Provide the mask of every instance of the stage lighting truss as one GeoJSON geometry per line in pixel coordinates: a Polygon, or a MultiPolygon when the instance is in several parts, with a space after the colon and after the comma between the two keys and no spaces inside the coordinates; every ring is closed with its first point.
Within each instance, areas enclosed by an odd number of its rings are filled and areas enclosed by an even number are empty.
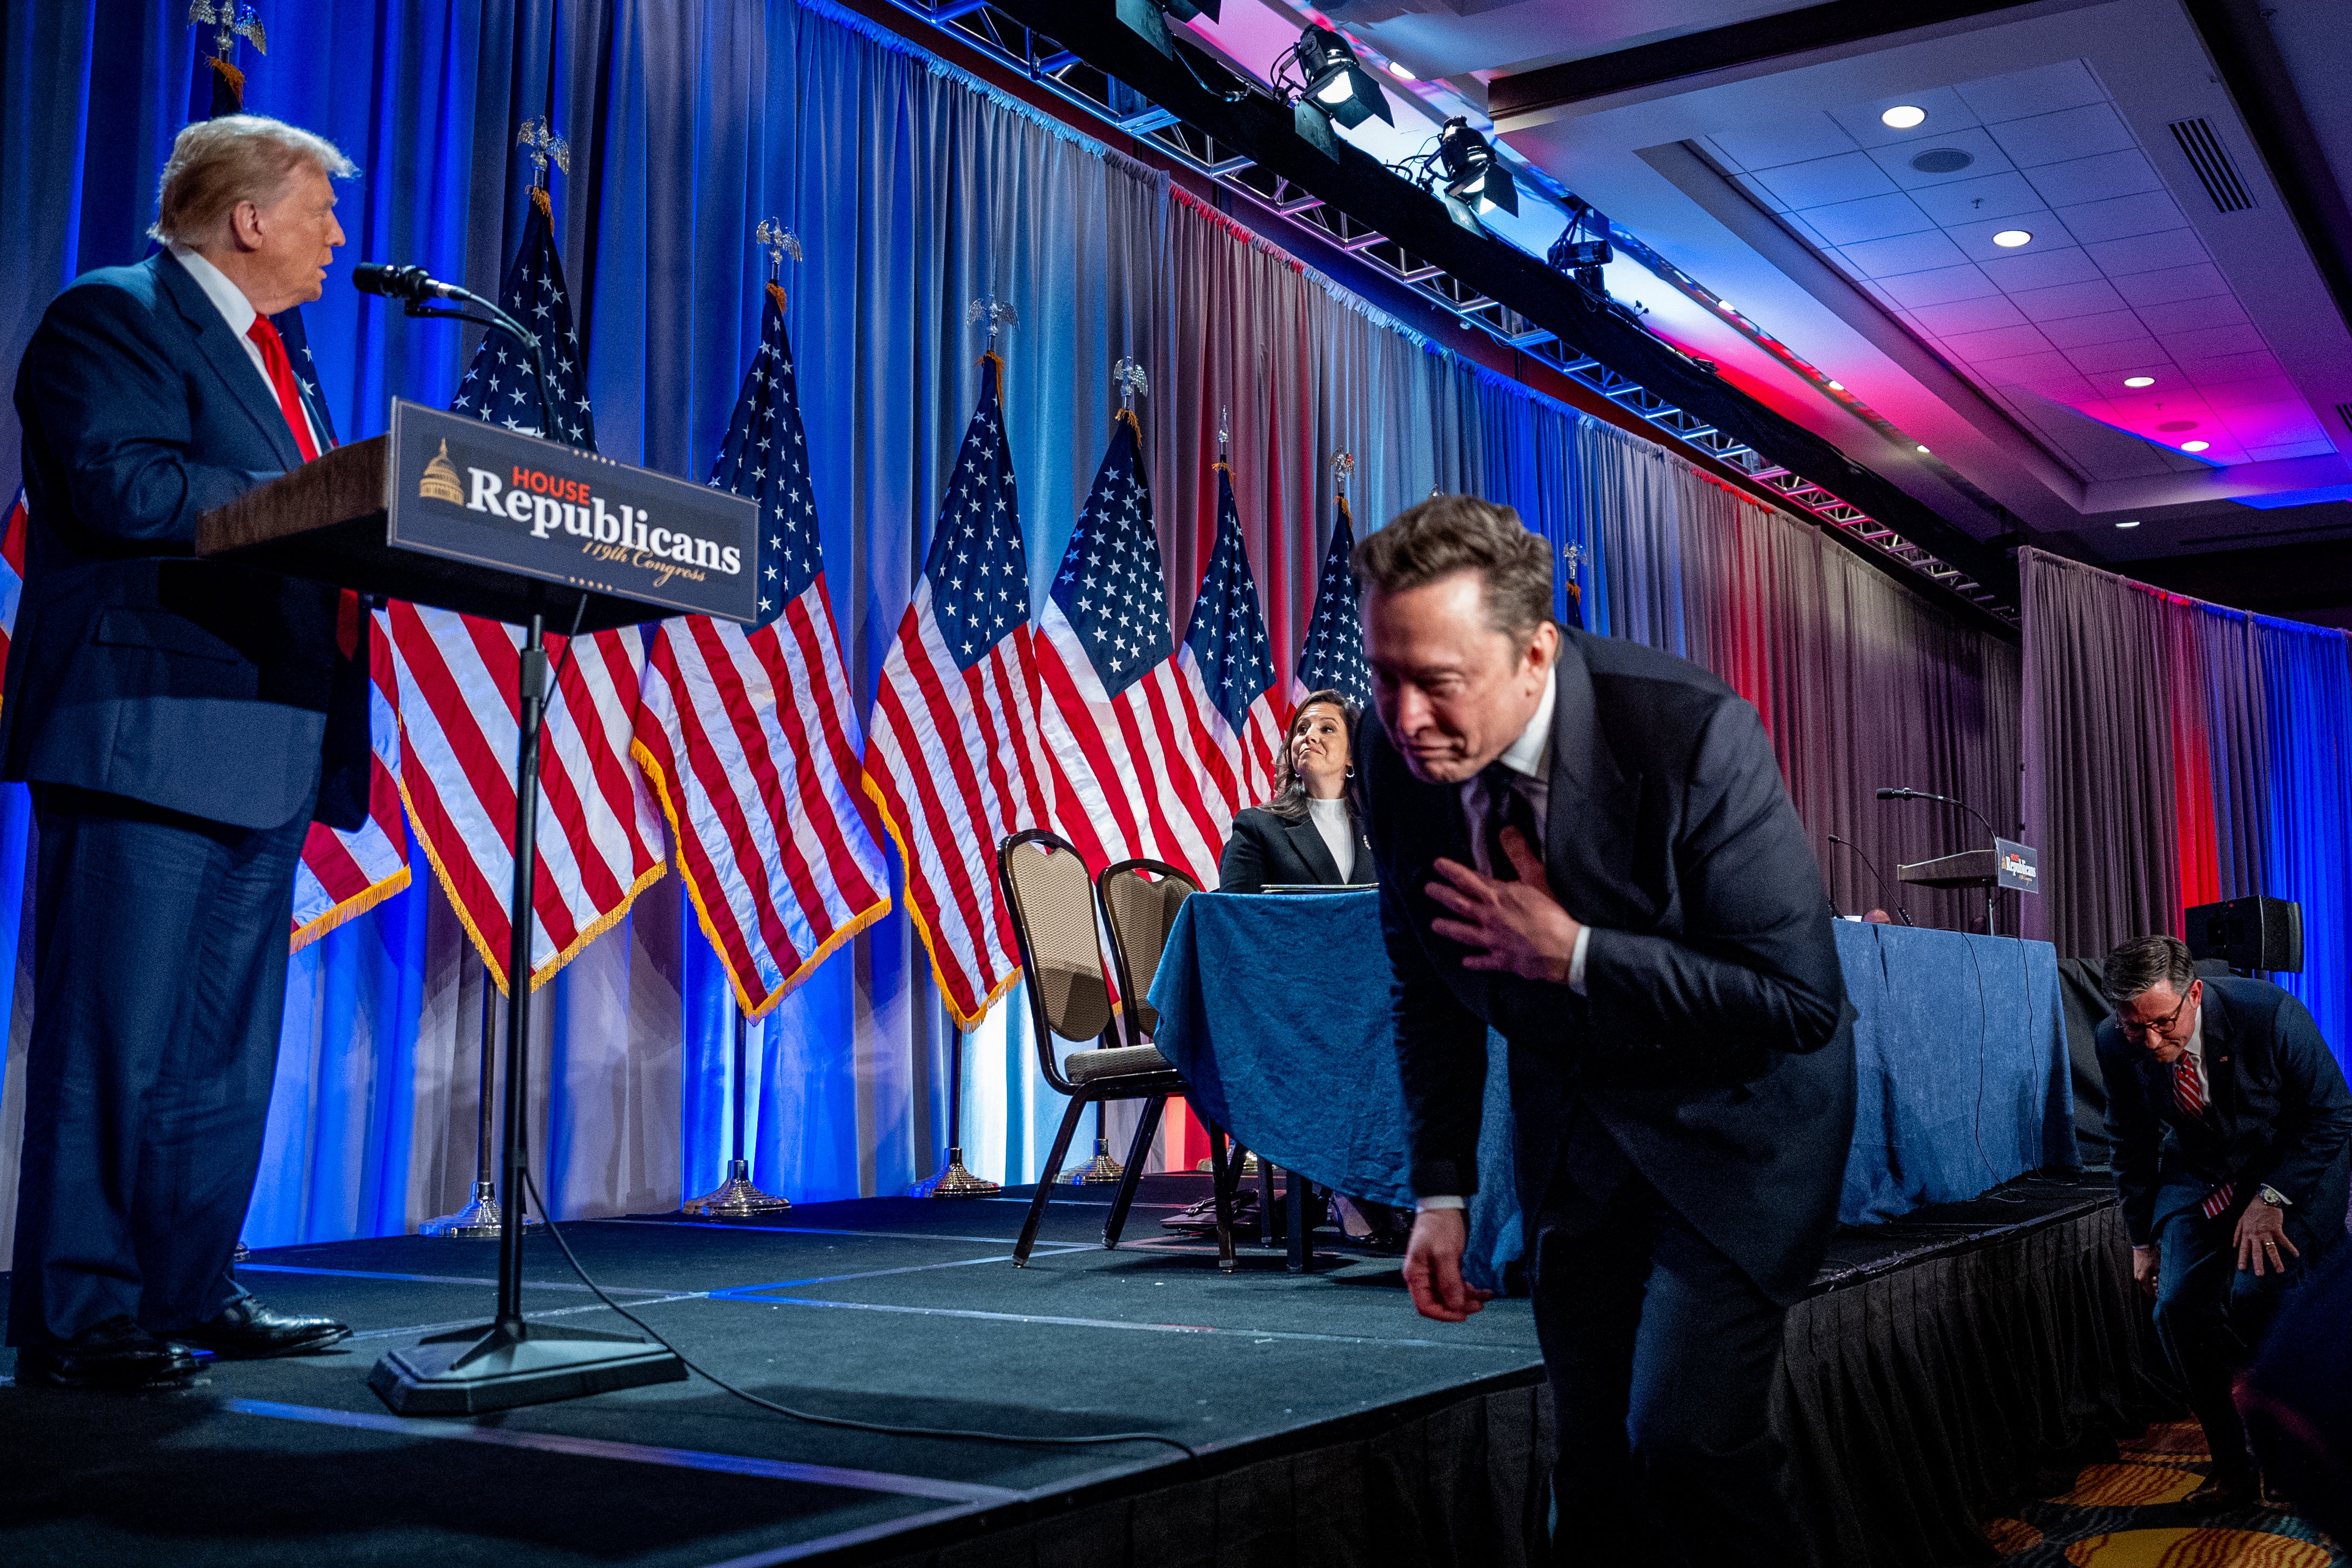
{"type": "MultiPolygon", "coordinates": [[[[985,0],[889,0],[896,9],[950,36],[1118,134],[1148,140],[1160,153],[1236,193],[1266,214],[1363,261],[1452,317],[1554,371],[1646,422],[1672,446],[1733,472],[1777,499],[2011,627],[2018,623],[2018,610],[1987,587],[1814,482],[1780,466],[1704,418],[1659,396],[1496,299],[1229,146],[985,0]]],[[[1234,63],[1219,61],[1235,80],[1217,95],[1234,101],[1253,91],[1286,102],[1287,90],[1252,80],[1234,63]]],[[[1673,268],[1595,214],[1590,214],[1615,252],[1673,268]]],[[[1531,168],[1524,175],[1549,201],[1572,214],[1586,205],[1531,168]]],[[[1184,0],[1117,0],[1120,19],[1140,5],[1182,19],[1184,0]]],[[[1173,55],[1199,80],[1189,47],[1173,55]]],[[[1217,0],[1192,8],[1215,20],[1217,0]]],[[[1502,162],[1480,136],[1494,168],[1502,162]]]]}
{"type": "Polygon", "coordinates": [[[1340,127],[1352,129],[1372,117],[1394,124],[1385,94],[1377,79],[1364,68],[1346,39],[1329,28],[1310,25],[1304,29],[1299,42],[1276,59],[1272,84],[1277,91],[1295,95],[1294,101],[1310,105],[1340,127]]]}

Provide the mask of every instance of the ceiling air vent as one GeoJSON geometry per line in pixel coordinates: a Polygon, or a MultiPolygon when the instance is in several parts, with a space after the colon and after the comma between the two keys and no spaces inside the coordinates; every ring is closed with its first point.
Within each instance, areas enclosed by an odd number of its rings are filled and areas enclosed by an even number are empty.
{"type": "Polygon", "coordinates": [[[2231,155],[2217,138],[2210,122],[2201,117],[2172,122],[2168,126],[2220,213],[2249,211],[2255,205],[2242,179],[2231,155]]]}

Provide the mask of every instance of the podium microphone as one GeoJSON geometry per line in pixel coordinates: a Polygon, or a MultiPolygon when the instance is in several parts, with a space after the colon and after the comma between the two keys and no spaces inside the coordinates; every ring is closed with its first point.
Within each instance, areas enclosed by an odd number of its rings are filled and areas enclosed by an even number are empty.
{"type": "Polygon", "coordinates": [[[1928,800],[1957,807],[1967,811],[1983,826],[1990,839],[1998,839],[1999,833],[1980,813],[1959,799],[1906,787],[1879,787],[1875,792],[1877,800],[1928,800]]]}
{"type": "MultiPolygon", "coordinates": [[[[1833,833],[1826,834],[1829,842],[1840,845],[1859,859],[1869,871],[1876,883],[1883,898],[1888,894],[1888,885],[1874,862],[1853,843],[1833,833]]],[[[1916,925],[1898,898],[1891,901],[1896,913],[1906,925],[1916,925]]],[[[1890,798],[1887,791],[1881,790],[1882,797],[1890,798]]]]}
{"type": "Polygon", "coordinates": [[[362,264],[352,268],[352,284],[361,293],[406,301],[472,298],[465,288],[436,280],[422,267],[362,264]]]}

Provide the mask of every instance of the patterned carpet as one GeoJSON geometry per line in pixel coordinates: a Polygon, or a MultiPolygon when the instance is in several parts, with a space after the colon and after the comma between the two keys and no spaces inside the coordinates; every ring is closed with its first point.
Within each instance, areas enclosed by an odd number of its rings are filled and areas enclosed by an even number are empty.
{"type": "Polygon", "coordinates": [[[2184,1517],[2176,1504],[2202,1481],[2207,1458],[2202,1432],[2193,1420],[2153,1426],[2139,1438],[2124,1442],[2116,1462],[2090,1465],[2077,1474],[2073,1490],[1987,1522],[1986,1532],[2011,1568],[2350,1568],[2352,1560],[2315,1528],[2289,1513],[2256,1508],[2198,1520],[2184,1517]]]}

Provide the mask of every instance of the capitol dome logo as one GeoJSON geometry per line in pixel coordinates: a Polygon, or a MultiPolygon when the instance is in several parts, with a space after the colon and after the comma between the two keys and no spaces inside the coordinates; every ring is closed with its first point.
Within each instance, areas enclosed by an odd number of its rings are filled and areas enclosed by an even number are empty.
{"type": "Polygon", "coordinates": [[[465,497],[457,470],[448,455],[446,440],[443,439],[437,455],[429,460],[423,472],[418,489],[419,497],[438,500],[457,505],[464,505],[465,497]]]}

